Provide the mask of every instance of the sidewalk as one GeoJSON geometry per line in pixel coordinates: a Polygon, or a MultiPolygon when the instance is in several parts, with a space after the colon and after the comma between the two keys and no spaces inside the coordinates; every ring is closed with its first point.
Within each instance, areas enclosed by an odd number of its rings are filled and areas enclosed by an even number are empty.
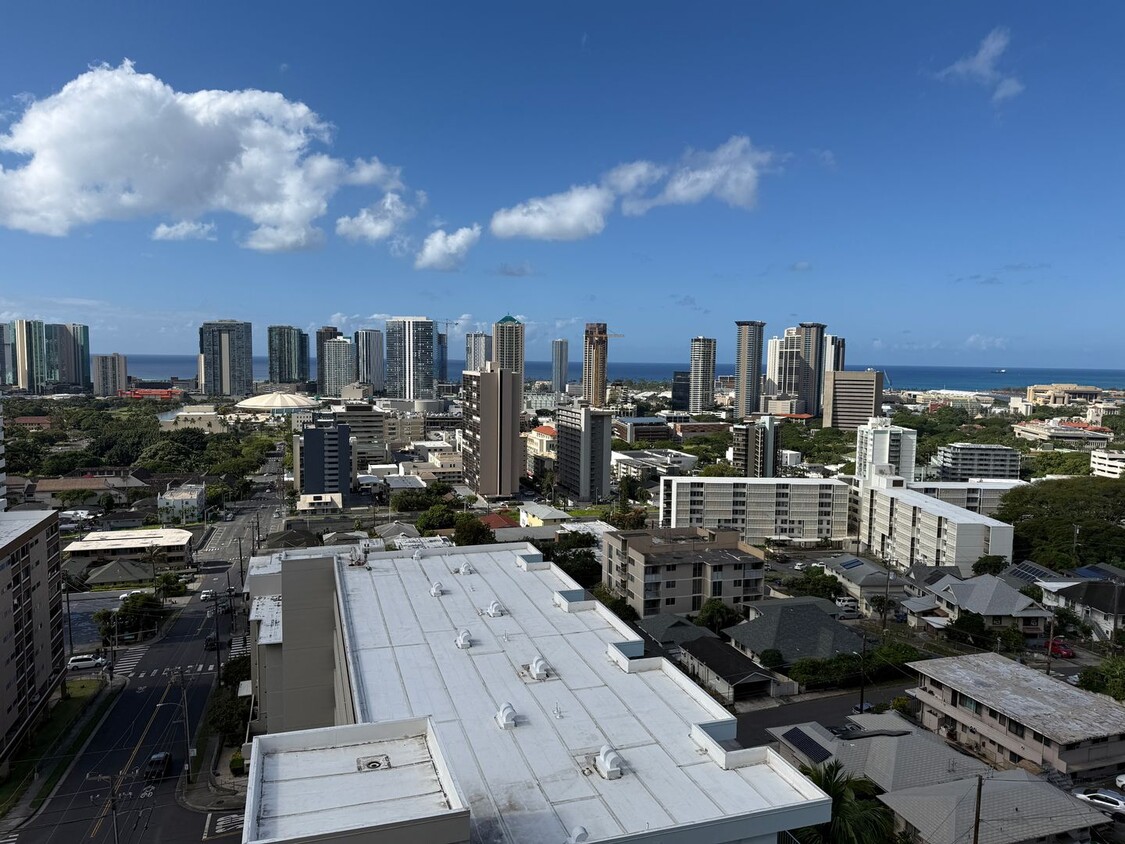
{"type": "Polygon", "coordinates": [[[193,783],[183,782],[177,793],[181,803],[188,808],[201,812],[222,811],[237,811],[244,809],[248,780],[245,775],[237,777],[230,773],[230,759],[238,747],[221,747],[219,737],[211,737],[205,752],[205,760],[193,783]]]}

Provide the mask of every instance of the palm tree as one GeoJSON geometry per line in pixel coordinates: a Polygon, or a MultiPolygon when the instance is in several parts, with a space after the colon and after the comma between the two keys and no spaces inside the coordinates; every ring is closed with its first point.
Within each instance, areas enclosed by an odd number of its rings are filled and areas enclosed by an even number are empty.
{"type": "Polygon", "coordinates": [[[151,566],[152,570],[152,578],[154,590],[154,597],[158,598],[163,606],[163,592],[160,588],[157,581],[157,566],[166,562],[167,558],[166,552],[158,546],[154,545],[150,545],[145,551],[142,558],[142,562],[151,566]]]}
{"type": "Polygon", "coordinates": [[[855,777],[845,772],[840,761],[834,759],[824,765],[802,766],[801,770],[809,779],[832,799],[832,816],[828,823],[794,830],[794,835],[801,844],[874,844],[893,841],[893,817],[890,811],[874,799],[878,789],[872,781],[864,777],[855,777]]]}

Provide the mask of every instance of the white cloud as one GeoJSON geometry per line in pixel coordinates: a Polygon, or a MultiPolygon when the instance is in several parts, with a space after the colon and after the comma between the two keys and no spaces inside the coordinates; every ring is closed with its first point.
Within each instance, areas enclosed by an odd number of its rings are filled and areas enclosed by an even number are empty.
{"type": "Polygon", "coordinates": [[[215,241],[215,223],[204,223],[184,220],[171,225],[159,224],[150,235],[151,240],[164,241],[173,241],[198,239],[215,241]]]}
{"type": "Polygon", "coordinates": [[[873,349],[878,350],[884,349],[886,344],[884,342],[881,338],[874,338],[871,344],[873,349]]]}
{"type": "Polygon", "coordinates": [[[450,234],[440,229],[433,232],[426,237],[421,249],[416,256],[414,265],[416,269],[430,269],[446,271],[456,270],[461,266],[469,250],[479,241],[482,226],[475,224],[470,227],[463,227],[450,234]]]}
{"type": "Polygon", "coordinates": [[[357,215],[340,217],[336,222],[336,234],[353,241],[362,240],[372,243],[384,240],[394,234],[399,226],[414,215],[414,210],[404,202],[399,194],[388,192],[379,203],[361,210],[357,215]]]}
{"type": "Polygon", "coordinates": [[[246,218],[254,225],[242,245],[267,252],[316,246],[324,236],[314,223],[326,213],[328,199],[344,184],[378,184],[388,188],[400,183],[399,171],[373,158],[348,163],[313,151],[314,144],[329,142],[332,128],[303,103],[291,101],[278,93],[255,90],[178,92],[154,76],[137,72],[128,60],[117,67],[93,67],[50,96],[30,103],[0,139],[0,152],[25,160],[17,167],[0,170],[0,226],[59,237],[76,227],[108,220],[127,220],[160,214],[189,220],[207,212],[224,211],[246,218]]]}
{"type": "Polygon", "coordinates": [[[1014,76],[1002,73],[997,66],[1010,41],[1010,33],[1006,28],[996,27],[982,41],[976,53],[962,58],[940,71],[936,76],[940,79],[951,79],[971,82],[992,90],[992,102],[997,103],[1015,96],[1024,90],[1023,84],[1014,76]]]}
{"type": "Polygon", "coordinates": [[[615,195],[609,188],[593,185],[573,186],[566,192],[531,199],[514,207],[500,210],[493,215],[490,226],[492,234],[500,238],[523,237],[546,240],[578,240],[600,233],[605,227],[606,217],[614,205],[615,195]]]}
{"type": "Polygon", "coordinates": [[[603,183],[620,195],[628,195],[647,188],[664,177],[667,172],[666,168],[648,161],[641,160],[620,165],[612,170],[603,177],[603,183]]]}
{"type": "Polygon", "coordinates": [[[966,339],[964,345],[968,348],[982,351],[995,350],[1004,350],[1007,346],[1007,339],[1002,337],[997,337],[978,334],[973,334],[966,339]]]}
{"type": "Polygon", "coordinates": [[[801,272],[810,271],[812,268],[811,262],[802,260],[794,263],[790,266],[790,271],[795,272],[801,272]]]}

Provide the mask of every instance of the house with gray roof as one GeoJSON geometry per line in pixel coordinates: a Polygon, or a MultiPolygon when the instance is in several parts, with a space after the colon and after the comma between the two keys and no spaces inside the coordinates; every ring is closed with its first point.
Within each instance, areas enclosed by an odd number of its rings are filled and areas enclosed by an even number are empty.
{"type": "Polygon", "coordinates": [[[1055,786],[1021,769],[992,773],[981,781],[979,831],[975,839],[978,780],[974,777],[888,792],[877,798],[894,812],[897,830],[909,832],[921,844],[958,844],[976,840],[981,844],[1031,844],[1035,842],[1089,842],[1092,829],[1112,822],[1106,815],[1055,786]]]}
{"type": "Polygon", "coordinates": [[[1059,606],[1072,610],[1084,621],[1090,624],[1098,637],[1107,640],[1111,639],[1115,631],[1125,629],[1125,590],[1118,582],[1100,581],[1084,581],[1061,588],[1052,594],[1044,589],[1044,603],[1050,606],[1059,606]]]}
{"type": "Polygon", "coordinates": [[[1020,631],[1027,639],[1044,637],[1052,613],[1028,596],[1011,587],[1005,580],[993,575],[982,575],[963,580],[955,575],[946,574],[922,586],[915,584],[916,596],[903,600],[902,605],[907,614],[907,623],[912,627],[933,631],[942,630],[967,611],[982,616],[987,631],[998,631],[1004,628],[1013,628],[1020,631]]]}
{"type": "Polygon", "coordinates": [[[684,643],[701,637],[719,639],[718,635],[706,627],[695,624],[683,616],[665,613],[661,613],[637,621],[635,626],[652,645],[672,658],[677,658],[684,643]]]}
{"type": "Polygon", "coordinates": [[[725,704],[731,705],[741,700],[769,695],[776,683],[773,674],[729,645],[716,638],[699,637],[683,643],[679,661],[686,671],[725,704]]]}
{"type": "Polygon", "coordinates": [[[844,555],[822,560],[825,573],[834,577],[841,583],[848,595],[857,599],[860,612],[865,615],[874,615],[875,611],[870,602],[876,596],[886,597],[893,602],[899,602],[904,596],[904,583],[902,577],[870,561],[851,555],[844,555]]]}
{"type": "Polygon", "coordinates": [[[770,650],[780,651],[785,667],[803,658],[829,658],[841,653],[859,652],[862,647],[862,637],[814,604],[795,599],[761,602],[753,606],[754,617],[721,632],[728,637],[735,648],[755,661],[760,661],[763,653],[770,650]]]}

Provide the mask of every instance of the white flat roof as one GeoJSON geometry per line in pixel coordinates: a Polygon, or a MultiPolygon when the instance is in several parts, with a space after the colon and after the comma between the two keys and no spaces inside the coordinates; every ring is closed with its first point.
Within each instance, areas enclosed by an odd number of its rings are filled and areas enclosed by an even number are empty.
{"type": "Polygon", "coordinates": [[[0,549],[19,538],[21,534],[33,529],[43,522],[47,521],[55,512],[47,509],[42,511],[30,511],[0,512],[0,549]]]}
{"type": "Polygon", "coordinates": [[[912,489],[894,488],[876,488],[877,493],[898,499],[911,506],[958,524],[979,524],[991,527],[1011,527],[1005,523],[982,514],[978,514],[949,502],[945,502],[912,489]]]}
{"type": "Polygon", "coordinates": [[[827,819],[828,798],[767,747],[730,750],[736,720],[665,658],[643,659],[642,639],[527,543],[501,545],[368,554],[366,566],[349,566],[346,558],[336,557],[336,578],[357,721],[363,722],[429,716],[452,773],[471,810],[474,841],[557,844],[583,825],[591,841],[695,825],[738,824],[739,833],[715,841],[746,837],[747,821],[760,831],[806,825],[814,815],[827,819]],[[618,750],[626,773],[609,781],[594,771],[593,759],[604,744],[618,750]],[[500,730],[494,717],[504,702],[514,706],[515,729],[500,730]],[[540,655],[550,667],[547,680],[532,680],[527,666],[540,655]],[[468,631],[471,647],[459,649],[455,642],[460,630],[468,631]],[[504,614],[492,618],[484,612],[496,600],[504,614]],[[434,583],[441,582],[441,596],[430,594],[434,583]]]}
{"type": "Polygon", "coordinates": [[[282,595],[263,595],[254,598],[250,610],[249,620],[261,622],[257,641],[261,644],[278,644],[283,641],[282,632],[282,595]]]}
{"type": "Polygon", "coordinates": [[[678,484],[688,484],[701,483],[709,485],[736,484],[771,486],[778,486],[782,485],[793,486],[833,485],[846,486],[843,482],[832,479],[796,477],[772,478],[718,477],[683,476],[664,476],[660,481],[678,484]]]}
{"type": "Polygon", "coordinates": [[[170,547],[182,547],[192,540],[192,532],[179,529],[147,529],[145,530],[101,531],[88,533],[82,540],[77,540],[68,544],[64,550],[68,552],[144,548],[153,546],[170,547]]]}

